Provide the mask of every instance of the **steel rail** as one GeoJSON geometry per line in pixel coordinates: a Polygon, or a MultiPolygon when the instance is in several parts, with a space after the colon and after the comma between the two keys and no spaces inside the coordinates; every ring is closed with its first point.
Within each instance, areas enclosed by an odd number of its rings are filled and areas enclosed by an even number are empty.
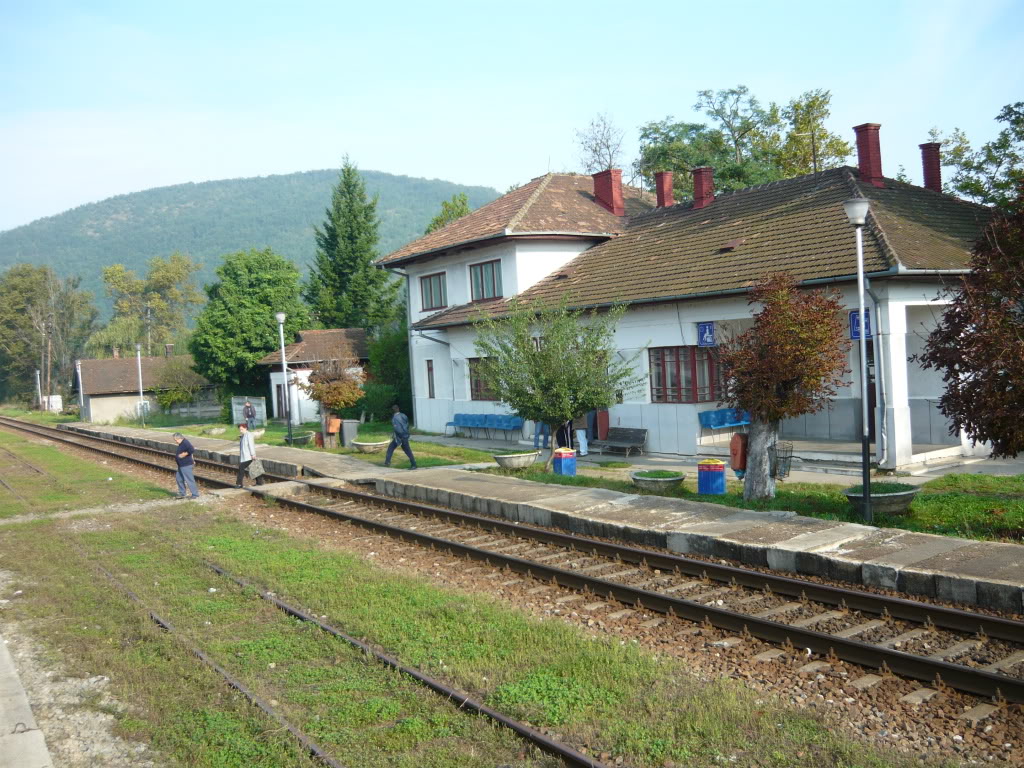
{"type": "Polygon", "coordinates": [[[114,576],[111,572],[98,563],[92,561],[80,550],[81,556],[90,563],[127,597],[141,607],[152,621],[173,637],[193,655],[223,678],[228,685],[238,691],[253,705],[288,731],[307,753],[332,768],[345,768],[303,731],[289,722],[267,702],[257,695],[199,648],[186,640],[173,626],[170,622],[148,607],[142,599],[114,576]]]}
{"type": "MultiPolygon", "coordinates": [[[[531,576],[549,579],[558,585],[585,590],[643,608],[696,621],[705,621],[726,630],[744,632],[778,644],[787,642],[825,655],[831,652],[848,661],[877,669],[884,665],[897,674],[933,683],[938,675],[945,685],[979,695],[1024,702],[1024,681],[1010,677],[788,625],[629,586],[423,534],[287,497],[278,497],[254,487],[247,488],[254,495],[312,513],[332,517],[392,536],[448,551],[531,576]]],[[[674,571],[698,575],[753,588],[769,587],[772,591],[877,614],[887,612],[890,616],[965,632],[983,632],[988,636],[1019,642],[1024,635],[1024,622],[836,587],[590,539],[408,501],[300,481],[324,494],[472,524],[489,530],[674,571]]],[[[168,467],[134,458],[129,460],[170,472],[168,467]]],[[[65,441],[123,459],[110,451],[65,441]]]]}
{"type": "Polygon", "coordinates": [[[841,659],[870,668],[888,667],[895,674],[931,683],[939,679],[948,686],[981,696],[1024,702],[1024,679],[1017,679],[943,661],[917,656],[877,645],[831,635],[744,614],[590,576],[510,555],[506,555],[307,503],[293,497],[276,497],[254,488],[249,488],[253,494],[263,498],[271,498],[280,504],[345,521],[404,540],[409,540],[437,549],[515,571],[537,579],[546,579],[557,585],[585,591],[645,609],[698,622],[707,622],[716,627],[750,635],[775,643],[787,643],[823,655],[834,653],[841,659]]]}
{"type": "Polygon", "coordinates": [[[486,717],[509,729],[541,749],[560,758],[570,765],[585,768],[608,768],[605,764],[579,752],[571,747],[551,738],[523,723],[504,715],[469,696],[416,669],[403,665],[398,659],[376,650],[370,645],[339,630],[333,626],[286,602],[248,580],[234,575],[215,563],[203,560],[205,566],[241,587],[254,589],[260,597],[290,616],[315,625],[323,631],[372,656],[382,663],[414,679],[447,699],[459,709],[464,708],[486,717]]]}
{"type": "Polygon", "coordinates": [[[489,531],[528,539],[658,569],[672,571],[758,589],[768,586],[773,592],[837,606],[844,605],[849,609],[879,615],[887,612],[891,617],[919,623],[932,622],[936,627],[971,633],[981,632],[989,637],[1017,642],[1024,642],[1024,622],[896,597],[876,594],[733,566],[593,539],[578,535],[543,529],[460,511],[450,510],[403,499],[394,499],[352,490],[320,485],[310,481],[300,481],[324,493],[370,504],[385,505],[416,514],[438,517],[451,522],[465,522],[489,531]]]}

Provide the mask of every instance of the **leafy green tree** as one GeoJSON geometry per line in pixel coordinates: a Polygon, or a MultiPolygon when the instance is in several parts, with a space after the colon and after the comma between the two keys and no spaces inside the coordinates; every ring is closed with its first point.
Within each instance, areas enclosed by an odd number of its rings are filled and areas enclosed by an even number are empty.
{"type": "Polygon", "coordinates": [[[752,415],[743,498],[749,500],[775,498],[775,482],[770,473],[770,450],[777,444],[779,424],[782,420],[816,412],[826,407],[844,381],[850,342],[846,339],[842,305],[837,294],[802,290],[796,280],[787,274],[776,274],[763,279],[750,290],[748,303],[762,305],[755,315],[753,327],[722,345],[720,354],[726,383],[725,404],[747,410],[752,415]]]}
{"type": "Polygon", "coordinates": [[[299,269],[292,262],[268,249],[253,249],[227,255],[216,271],[217,281],[206,288],[208,302],[198,317],[189,347],[194,357],[196,370],[210,381],[224,386],[225,392],[266,385],[265,372],[256,362],[279,347],[278,330],[275,314],[283,311],[287,316],[284,329],[286,342],[294,341],[296,331],[310,328],[309,310],[300,298],[299,269]]]}
{"type": "Polygon", "coordinates": [[[95,327],[98,312],[89,293],[80,289],[80,279],[76,277],[60,280],[49,267],[19,264],[10,268],[0,275],[0,398],[21,397],[30,400],[35,391],[35,369],[42,370],[44,391],[47,371],[51,372],[50,391],[67,399],[74,384],[74,361],[81,357],[84,343],[95,327]]]}
{"type": "Polygon", "coordinates": [[[184,356],[175,356],[166,360],[160,370],[157,386],[156,400],[161,407],[168,411],[176,405],[185,405],[194,402],[206,382],[192,367],[184,356]]]}
{"type": "MultiPolygon", "coordinates": [[[[619,305],[604,313],[570,309],[565,303],[552,307],[541,304],[523,305],[512,299],[507,317],[478,319],[473,323],[477,333],[475,348],[481,360],[479,373],[486,387],[502,402],[524,418],[550,425],[553,435],[559,426],[592,410],[607,408],[615,404],[622,393],[633,389],[643,381],[634,368],[636,358],[626,361],[616,354],[614,335],[617,324],[626,310],[626,305],[619,305]]],[[[553,444],[546,465],[551,466],[554,448],[553,444]]]]}
{"type": "Polygon", "coordinates": [[[141,277],[120,263],[103,268],[103,278],[108,296],[113,301],[113,316],[110,323],[89,345],[90,351],[97,357],[111,355],[111,346],[130,346],[137,342],[143,343],[146,354],[152,354],[152,344],[173,343],[174,339],[185,331],[193,311],[202,303],[202,294],[196,285],[194,275],[202,267],[187,255],[176,251],[168,257],[156,257],[148,261],[146,277],[141,277]]]}
{"type": "Polygon", "coordinates": [[[831,92],[820,89],[806,92],[782,106],[773,103],[764,108],[744,85],[732,89],[699,92],[695,109],[702,109],[711,120],[710,124],[677,122],[672,117],[642,125],[639,133],[640,152],[634,168],[651,186],[655,171],[673,170],[676,200],[692,199],[692,185],[688,172],[699,166],[714,166],[716,189],[734,190],[813,172],[815,154],[819,170],[843,165],[851,151],[851,145],[828,131],[824,124],[830,114],[831,92]]]}
{"type": "Polygon", "coordinates": [[[470,208],[468,198],[465,193],[457,193],[452,196],[451,201],[442,201],[441,210],[431,221],[426,229],[424,234],[429,234],[470,213],[470,208]]]}
{"type": "MultiPolygon", "coordinates": [[[[413,406],[409,354],[409,337],[407,323],[403,314],[401,321],[378,329],[372,337],[368,345],[369,367],[372,382],[383,383],[393,387],[398,403],[406,414],[411,414],[413,406]]],[[[380,415],[388,412],[377,409],[371,412],[380,415]]],[[[394,403],[387,403],[387,408],[394,403]]]]}
{"type": "Polygon", "coordinates": [[[1024,378],[1024,193],[1022,189],[1006,214],[996,216],[975,248],[970,271],[953,291],[952,300],[944,309],[940,322],[929,335],[920,360],[924,367],[934,369],[943,375],[945,390],[939,401],[939,410],[950,420],[953,430],[963,430],[972,440],[991,443],[993,458],[1014,457],[1024,453],[1024,378]]]}
{"type": "Polygon", "coordinates": [[[346,157],[339,179],[332,192],[331,206],[325,210],[326,217],[322,225],[314,228],[317,249],[304,294],[318,322],[327,327],[354,327],[371,328],[389,321],[394,317],[400,284],[386,272],[376,267],[379,221],[376,213],[378,197],[368,198],[363,180],[356,167],[346,157]]]}
{"type": "Polygon", "coordinates": [[[953,176],[944,183],[945,191],[988,205],[993,205],[1009,211],[1024,181],[1024,102],[1017,102],[1003,107],[995,119],[1006,125],[994,139],[974,149],[964,132],[957,127],[946,137],[935,127],[930,132],[931,140],[941,142],[942,165],[953,169],[953,176]]]}

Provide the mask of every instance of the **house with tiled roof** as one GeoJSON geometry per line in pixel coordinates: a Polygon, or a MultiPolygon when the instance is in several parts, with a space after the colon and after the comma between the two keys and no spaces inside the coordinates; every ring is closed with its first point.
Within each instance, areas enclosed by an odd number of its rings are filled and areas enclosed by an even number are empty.
{"type": "Polygon", "coordinates": [[[292,422],[296,425],[319,419],[319,405],[297,384],[306,382],[317,364],[329,361],[349,361],[365,369],[368,362],[368,342],[366,332],[363,328],[342,328],[338,329],[319,329],[299,331],[295,342],[284,347],[285,363],[292,385],[286,394],[281,351],[277,350],[266,355],[257,364],[267,367],[270,385],[273,419],[285,419],[285,397],[290,397],[292,422]]]}
{"type": "MultiPolygon", "coordinates": [[[[858,166],[837,168],[733,192],[715,194],[712,168],[694,169],[694,200],[674,204],[671,174],[657,174],[655,200],[623,187],[615,170],[589,176],[545,176],[383,259],[382,267],[400,267],[409,282],[415,413],[418,427],[439,432],[454,413],[505,412],[475,380],[473,316],[501,313],[512,296],[556,302],[566,297],[573,306],[600,309],[624,301],[630,308],[617,327],[616,342],[623,357],[636,359],[648,384],[608,411],[607,425],[647,428],[649,452],[688,455],[714,451],[700,429],[699,412],[716,409],[721,387],[715,344],[753,323],[746,293],[753,282],[774,272],[787,271],[809,287],[831,286],[851,310],[857,308],[855,240],[841,203],[850,197],[867,197],[871,208],[864,231],[865,268],[870,286],[869,398],[878,459],[892,468],[975,450],[960,434],[952,433],[936,405],[942,390],[942,379],[913,362],[944,303],[943,288],[967,269],[971,251],[990,215],[990,210],[942,193],[937,143],[921,144],[926,179],[923,188],[883,176],[878,124],[857,125],[858,166]],[[544,180],[561,191],[545,198],[544,180]],[[530,200],[542,208],[531,216],[530,200]]],[[[783,423],[781,434],[825,454],[858,438],[861,432],[857,345],[850,352],[850,385],[840,391],[828,410],[783,423]]]]}
{"type": "MultiPolygon", "coordinates": [[[[190,354],[174,355],[174,344],[166,344],[164,356],[144,356],[130,355],[122,357],[120,348],[115,347],[111,358],[79,360],[78,373],[83,407],[81,416],[83,420],[98,423],[111,423],[123,418],[137,418],[142,401],[149,412],[160,411],[156,398],[157,393],[166,388],[165,369],[169,364],[179,364],[191,369],[194,363],[190,354]]],[[[196,402],[176,407],[175,412],[190,413],[200,419],[219,415],[221,408],[216,396],[216,386],[208,382],[202,387],[196,402]]]]}

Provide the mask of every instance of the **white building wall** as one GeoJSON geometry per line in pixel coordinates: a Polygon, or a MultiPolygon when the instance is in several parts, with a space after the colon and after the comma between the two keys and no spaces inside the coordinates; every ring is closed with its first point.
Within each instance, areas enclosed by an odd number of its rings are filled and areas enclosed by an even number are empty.
{"type": "MultiPolygon", "coordinates": [[[[291,421],[294,426],[309,422],[318,421],[320,417],[319,405],[316,401],[311,399],[307,393],[293,382],[290,388],[291,421]]],[[[283,383],[284,377],[280,370],[270,370],[270,396],[271,409],[274,419],[285,420],[285,413],[279,413],[279,406],[277,398],[277,387],[283,383]]],[[[307,382],[312,371],[301,370],[290,370],[289,374],[297,378],[299,382],[307,382]]]]}
{"type": "MultiPolygon", "coordinates": [[[[910,464],[914,444],[957,445],[963,438],[949,435],[947,424],[935,406],[942,391],[941,378],[908,359],[918,352],[944,303],[938,281],[902,279],[876,282],[872,287],[881,304],[880,317],[872,317],[878,345],[876,367],[886,378],[887,401],[884,409],[888,427],[888,466],[910,464]]],[[[621,357],[634,360],[644,382],[609,410],[609,426],[647,428],[650,452],[689,455],[698,453],[700,432],[698,412],[720,407],[717,403],[691,404],[657,404],[651,403],[647,347],[696,345],[697,322],[715,321],[720,340],[750,327],[752,310],[744,295],[634,306],[620,322],[615,339],[621,357]]],[[[416,426],[440,433],[456,413],[508,413],[502,404],[469,399],[468,358],[476,357],[471,327],[458,327],[413,334],[411,345],[416,426]],[[435,398],[429,398],[426,378],[426,359],[434,360],[435,398]]],[[[469,301],[469,264],[502,258],[504,295],[510,296],[558,269],[587,247],[585,242],[549,242],[502,244],[446,259],[448,306],[469,301]]],[[[858,344],[850,344],[848,386],[840,388],[828,409],[782,423],[782,435],[791,439],[857,441],[861,433],[860,366],[858,344]]],[[[419,276],[441,271],[441,260],[409,268],[411,283],[410,320],[414,322],[430,314],[420,312],[419,276]]],[[[848,311],[857,308],[856,284],[852,282],[834,285],[848,311]]],[[[878,402],[875,413],[877,441],[884,407],[878,402]]]]}

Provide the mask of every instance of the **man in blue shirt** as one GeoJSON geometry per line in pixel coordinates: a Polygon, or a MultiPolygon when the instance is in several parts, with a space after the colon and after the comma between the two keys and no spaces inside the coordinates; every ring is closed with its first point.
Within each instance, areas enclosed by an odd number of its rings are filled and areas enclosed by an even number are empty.
{"type": "Polygon", "coordinates": [[[179,499],[186,499],[186,486],[193,499],[199,499],[199,493],[194,475],[194,446],[180,433],[175,433],[172,437],[177,446],[175,456],[177,465],[176,478],[179,499]]]}
{"type": "Polygon", "coordinates": [[[384,467],[390,467],[392,456],[396,447],[401,446],[411,463],[411,469],[417,469],[416,461],[409,444],[410,431],[408,417],[402,413],[399,406],[396,404],[392,406],[393,415],[392,419],[393,433],[392,440],[388,447],[384,467]]]}

